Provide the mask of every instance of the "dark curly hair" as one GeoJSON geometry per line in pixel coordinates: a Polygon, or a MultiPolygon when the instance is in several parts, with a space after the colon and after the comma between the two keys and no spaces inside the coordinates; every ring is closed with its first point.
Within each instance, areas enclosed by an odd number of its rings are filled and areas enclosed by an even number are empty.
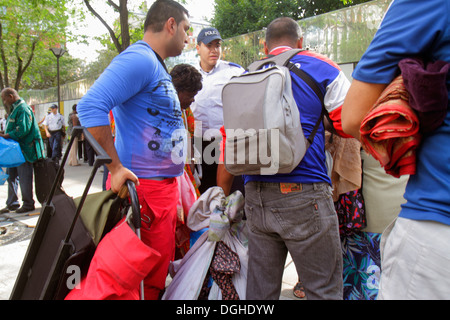
{"type": "Polygon", "coordinates": [[[170,73],[171,77],[172,77],[172,81],[177,92],[199,92],[202,88],[202,77],[200,73],[196,68],[191,65],[187,64],[181,64],[174,66],[170,73]]]}

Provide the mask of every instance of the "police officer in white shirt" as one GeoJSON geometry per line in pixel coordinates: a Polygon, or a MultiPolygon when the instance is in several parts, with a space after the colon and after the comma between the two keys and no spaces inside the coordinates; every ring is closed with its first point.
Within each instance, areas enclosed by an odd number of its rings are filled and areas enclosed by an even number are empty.
{"type": "Polygon", "coordinates": [[[44,120],[43,123],[47,137],[49,138],[50,147],[52,151],[51,156],[52,160],[59,162],[62,156],[62,149],[63,135],[65,135],[65,121],[63,115],[59,114],[57,109],[57,105],[51,105],[51,113],[48,114],[44,120]]]}
{"type": "Polygon", "coordinates": [[[202,180],[199,188],[200,192],[205,192],[210,186],[216,186],[216,176],[219,153],[219,146],[221,138],[220,128],[223,126],[222,91],[224,85],[234,76],[242,74],[245,70],[239,65],[229,62],[221,60],[221,47],[222,39],[218,30],[214,28],[206,28],[201,30],[197,38],[197,52],[201,58],[197,68],[203,76],[203,89],[195,96],[195,100],[191,107],[196,122],[195,139],[195,145],[199,146],[200,140],[202,144],[202,157],[201,161],[202,171],[202,180]],[[201,122],[201,131],[199,126],[201,122]]]}
{"type": "Polygon", "coordinates": [[[5,131],[6,127],[6,119],[0,118],[0,131],[3,132],[5,131]]]}

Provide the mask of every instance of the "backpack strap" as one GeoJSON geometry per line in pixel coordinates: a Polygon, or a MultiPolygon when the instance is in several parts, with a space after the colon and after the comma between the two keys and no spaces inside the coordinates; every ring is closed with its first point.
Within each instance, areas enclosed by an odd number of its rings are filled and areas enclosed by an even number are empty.
{"type": "MultiPolygon", "coordinates": [[[[323,117],[326,116],[331,125],[333,120],[330,119],[329,114],[325,107],[324,102],[324,96],[322,92],[317,84],[307,73],[300,69],[293,63],[289,61],[286,66],[306,83],[313,90],[320,100],[322,105],[322,109],[321,114],[314,127],[310,135],[306,140],[311,144],[312,144],[321,122],[323,121],[323,117]]],[[[332,135],[335,133],[334,127],[332,127],[332,135]]],[[[332,140],[332,136],[330,138],[330,143],[332,140]]]]}
{"type": "MultiPolygon", "coordinates": [[[[268,58],[254,62],[248,66],[248,71],[253,72],[260,69],[265,66],[269,64],[273,64],[285,66],[291,71],[295,73],[299,77],[313,90],[318,97],[322,104],[322,109],[321,114],[312,131],[310,135],[307,139],[307,143],[312,144],[315,136],[322,121],[324,116],[326,116],[331,125],[332,122],[326,109],[324,105],[324,96],[322,92],[317,84],[309,75],[299,68],[293,63],[290,60],[299,53],[305,50],[301,49],[291,49],[277,55],[270,55],[268,58]]],[[[332,133],[334,135],[334,127],[332,133]]],[[[332,139],[331,135],[330,142],[332,139]]]]}

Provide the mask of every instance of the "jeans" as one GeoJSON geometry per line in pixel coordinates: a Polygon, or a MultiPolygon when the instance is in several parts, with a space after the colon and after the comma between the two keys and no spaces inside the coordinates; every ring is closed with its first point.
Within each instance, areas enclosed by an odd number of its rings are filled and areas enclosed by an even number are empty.
{"type": "Polygon", "coordinates": [[[18,167],[8,168],[6,173],[9,174],[8,181],[8,194],[6,203],[7,207],[15,206],[19,204],[17,193],[19,184],[22,196],[23,207],[28,208],[34,208],[33,189],[33,164],[29,162],[26,162],[18,167]]]}
{"type": "Polygon", "coordinates": [[[296,267],[299,276],[303,283],[308,300],[320,299],[335,300],[343,299],[342,254],[340,243],[338,221],[331,194],[331,188],[327,183],[307,184],[302,184],[302,189],[285,194],[280,191],[280,183],[250,182],[245,185],[245,212],[247,217],[249,258],[247,288],[247,299],[254,300],[275,300],[280,298],[282,279],[288,251],[296,267]]]}
{"type": "Polygon", "coordinates": [[[58,131],[53,131],[51,132],[51,136],[49,139],[49,141],[52,152],[51,158],[54,160],[58,160],[59,161],[62,157],[62,133],[59,129],[58,131]]]}

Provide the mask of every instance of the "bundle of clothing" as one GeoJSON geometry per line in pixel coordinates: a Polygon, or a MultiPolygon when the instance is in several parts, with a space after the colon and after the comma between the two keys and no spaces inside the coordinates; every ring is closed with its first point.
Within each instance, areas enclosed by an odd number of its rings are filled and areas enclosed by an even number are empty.
{"type": "Polygon", "coordinates": [[[361,186],[362,177],[361,154],[361,144],[356,138],[344,138],[333,134],[332,139],[330,139],[331,133],[326,130],[325,137],[326,140],[325,147],[331,158],[329,171],[329,175],[331,179],[333,188],[333,202],[337,202],[341,195],[351,191],[358,190],[361,186]]]}
{"type": "Polygon", "coordinates": [[[414,174],[416,169],[415,156],[415,152],[421,141],[421,135],[419,132],[419,120],[415,112],[409,105],[409,95],[405,88],[402,75],[400,75],[386,88],[361,124],[361,142],[366,151],[379,161],[387,173],[395,177],[406,174],[414,174]]]}
{"type": "Polygon", "coordinates": [[[420,120],[420,125],[419,132],[426,134],[431,132],[441,125],[446,116],[448,107],[448,92],[446,83],[450,67],[449,63],[440,60],[426,64],[422,59],[413,58],[400,60],[399,65],[404,82],[405,87],[409,94],[409,103],[412,109],[414,109],[420,120]]]}
{"type": "Polygon", "coordinates": [[[367,225],[363,195],[362,194],[362,175],[361,144],[356,138],[345,138],[334,135],[330,138],[331,133],[326,132],[326,142],[325,147],[331,158],[329,172],[333,188],[333,199],[339,223],[339,229],[341,236],[353,234],[356,231],[363,229],[367,225]]]}
{"type": "Polygon", "coordinates": [[[170,267],[171,282],[166,290],[162,300],[197,300],[201,299],[216,300],[244,300],[246,296],[247,270],[248,265],[247,242],[247,237],[245,233],[244,206],[244,198],[241,192],[237,191],[226,197],[221,187],[212,187],[202,194],[190,209],[187,222],[188,227],[195,232],[207,229],[196,241],[183,258],[172,263],[170,267]]]}
{"type": "Polygon", "coordinates": [[[446,87],[446,80],[450,65],[442,61],[431,62],[426,64],[423,60],[414,58],[400,60],[399,66],[401,73],[383,92],[362,122],[360,130],[361,136],[361,142],[365,150],[378,160],[387,173],[395,177],[416,174],[416,151],[422,139],[423,134],[428,134],[437,128],[442,122],[447,112],[448,102],[448,95],[446,87]]]}

